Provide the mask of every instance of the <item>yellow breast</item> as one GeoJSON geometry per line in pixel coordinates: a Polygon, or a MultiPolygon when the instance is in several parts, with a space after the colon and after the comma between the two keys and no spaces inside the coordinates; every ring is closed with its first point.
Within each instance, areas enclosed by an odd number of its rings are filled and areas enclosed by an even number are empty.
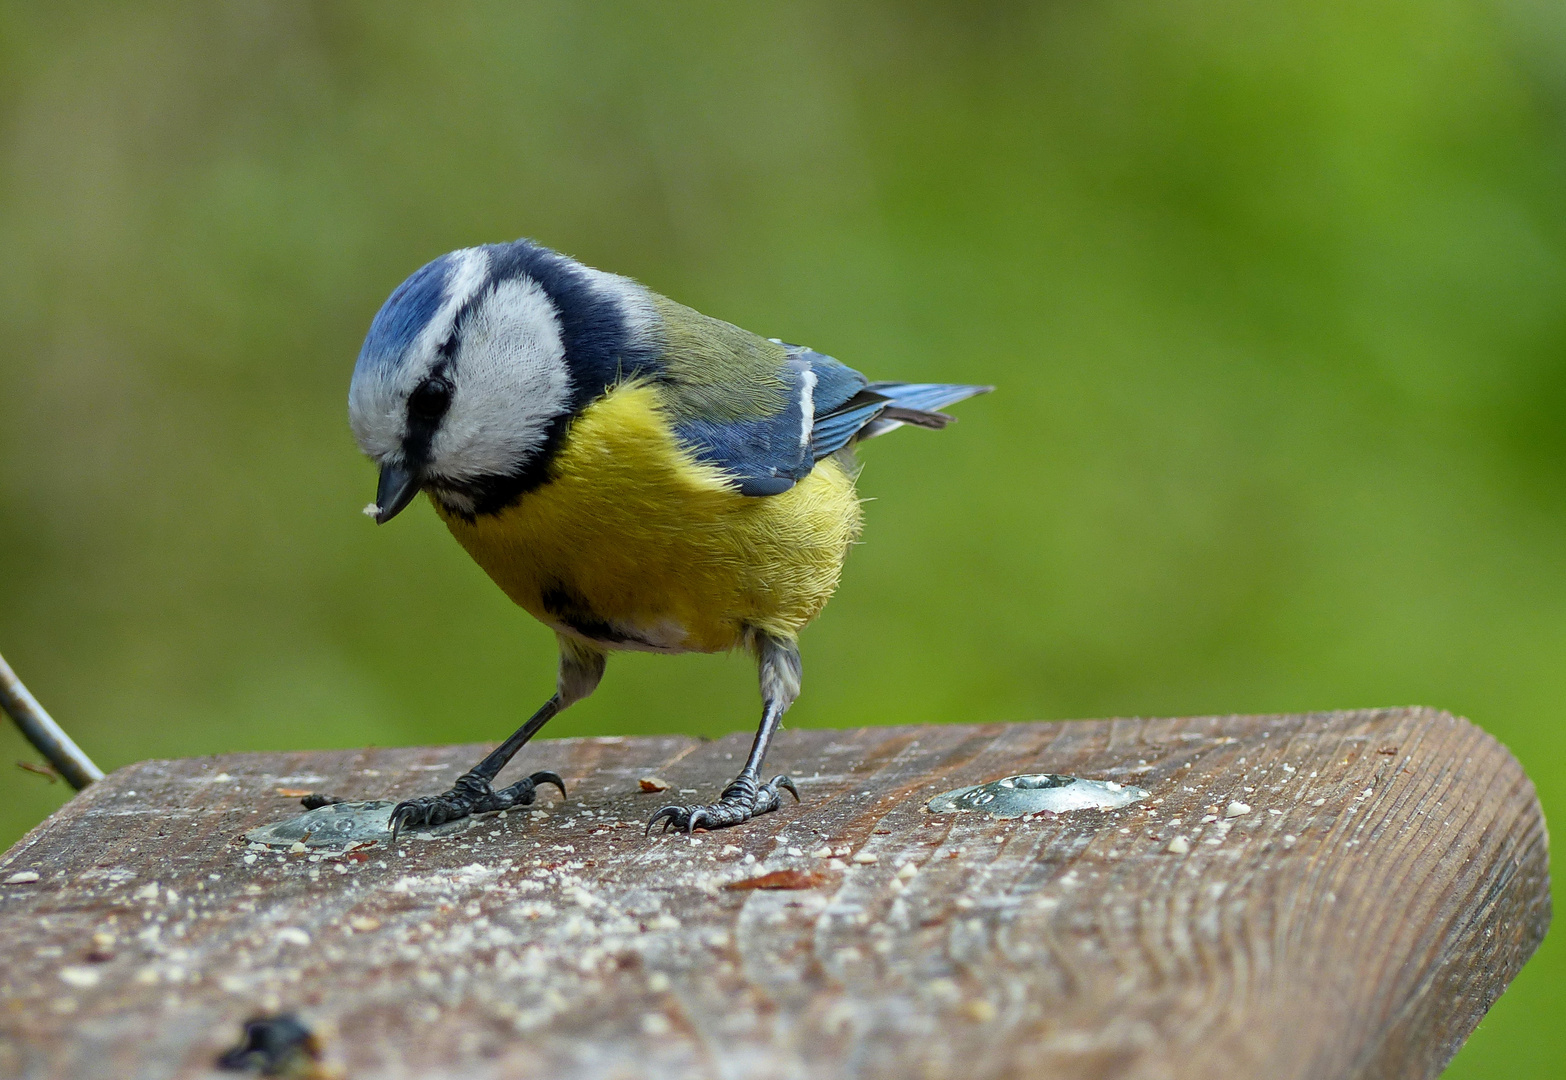
{"type": "Polygon", "coordinates": [[[759,498],[739,495],[716,468],[698,461],[676,441],[652,385],[636,382],[618,387],[576,418],[555,461],[555,478],[501,513],[467,521],[435,506],[456,538],[510,598],[547,625],[620,648],[715,652],[736,647],[748,626],[789,638],[817,615],[835,589],[846,554],[859,533],[861,515],[850,466],[834,457],[820,461],[807,477],[780,495],[759,498]]]}

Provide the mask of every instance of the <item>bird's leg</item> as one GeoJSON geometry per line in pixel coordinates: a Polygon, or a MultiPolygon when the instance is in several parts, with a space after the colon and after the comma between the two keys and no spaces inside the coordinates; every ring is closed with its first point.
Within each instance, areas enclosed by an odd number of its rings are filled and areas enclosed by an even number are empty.
{"type": "Polygon", "coordinates": [[[784,714],[800,693],[801,662],[796,642],[753,630],[752,639],[758,662],[763,703],[763,716],[749,755],[740,773],[724,790],[716,803],[703,805],[667,805],[657,811],[648,822],[647,831],[662,820],[665,833],[671,828],[691,833],[697,828],[714,829],[736,825],[761,814],[777,810],[781,804],[781,790],[788,790],[798,802],[799,796],[793,780],[786,775],[778,775],[763,784],[760,779],[763,762],[771,740],[784,714]]]}
{"type": "Polygon", "coordinates": [[[393,847],[401,828],[438,825],[472,815],[532,804],[539,784],[555,784],[565,796],[565,782],[554,772],[539,771],[497,791],[491,783],[509,761],[550,719],[573,703],[591,694],[603,675],[606,653],[577,639],[559,635],[560,659],[556,693],[504,742],[456,781],[451,789],[439,795],[419,797],[399,803],[389,816],[393,847]]]}

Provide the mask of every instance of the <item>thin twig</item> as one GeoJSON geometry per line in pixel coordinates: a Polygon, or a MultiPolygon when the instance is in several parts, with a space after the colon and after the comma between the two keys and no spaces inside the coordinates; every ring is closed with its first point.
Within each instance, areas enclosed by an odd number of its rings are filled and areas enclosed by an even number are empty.
{"type": "Polygon", "coordinates": [[[49,715],[20,681],[4,659],[0,656],[0,709],[9,715],[29,741],[77,791],[95,781],[103,779],[104,774],[49,715]]]}
{"type": "Polygon", "coordinates": [[[59,773],[51,766],[46,764],[39,764],[27,761],[17,761],[16,766],[21,769],[42,777],[52,784],[60,779],[59,773]]]}

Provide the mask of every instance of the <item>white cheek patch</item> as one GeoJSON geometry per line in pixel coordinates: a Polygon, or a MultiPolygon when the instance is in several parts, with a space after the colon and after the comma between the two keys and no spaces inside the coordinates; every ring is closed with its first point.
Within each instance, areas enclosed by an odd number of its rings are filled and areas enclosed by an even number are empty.
{"type": "Polygon", "coordinates": [[[432,473],[458,482],[512,473],[542,447],[552,421],[568,410],[573,386],[565,362],[560,323],[553,303],[538,283],[526,278],[502,282],[474,309],[466,321],[455,363],[455,395],[431,447],[432,473]]]}

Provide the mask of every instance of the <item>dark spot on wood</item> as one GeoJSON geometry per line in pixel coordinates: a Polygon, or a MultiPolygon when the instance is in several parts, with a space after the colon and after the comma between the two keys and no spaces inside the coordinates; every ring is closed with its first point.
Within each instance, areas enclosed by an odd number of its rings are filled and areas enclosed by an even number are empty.
{"type": "Polygon", "coordinates": [[[832,879],[827,873],[811,870],[784,869],[728,883],[725,888],[731,890],[751,890],[755,889],[782,890],[810,889],[827,883],[832,879]]]}

